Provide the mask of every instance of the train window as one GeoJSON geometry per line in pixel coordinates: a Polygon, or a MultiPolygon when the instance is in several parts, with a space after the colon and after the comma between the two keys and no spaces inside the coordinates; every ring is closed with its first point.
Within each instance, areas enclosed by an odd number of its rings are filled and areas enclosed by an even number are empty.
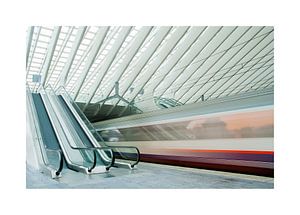
{"type": "Polygon", "coordinates": [[[190,140],[209,139],[232,138],[245,138],[272,137],[274,136],[273,115],[273,110],[261,110],[263,111],[244,112],[234,113],[208,117],[202,116],[196,116],[194,119],[190,120],[153,125],[124,128],[102,132],[101,134],[106,141],[155,141],[178,140],[190,140]]]}

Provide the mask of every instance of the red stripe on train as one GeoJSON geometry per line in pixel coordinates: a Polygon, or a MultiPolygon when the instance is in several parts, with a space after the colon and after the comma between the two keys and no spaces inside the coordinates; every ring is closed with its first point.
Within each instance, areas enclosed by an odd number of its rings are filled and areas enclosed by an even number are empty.
{"type": "Polygon", "coordinates": [[[194,149],[167,149],[171,151],[173,150],[174,151],[192,152],[199,152],[216,153],[231,153],[248,154],[274,154],[274,151],[262,151],[246,150],[210,150],[194,149]]]}

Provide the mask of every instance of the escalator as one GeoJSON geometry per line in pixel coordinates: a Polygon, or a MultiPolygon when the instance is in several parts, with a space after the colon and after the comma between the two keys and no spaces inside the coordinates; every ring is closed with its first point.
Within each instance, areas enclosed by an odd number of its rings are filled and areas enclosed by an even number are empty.
{"type": "Polygon", "coordinates": [[[69,116],[57,100],[57,96],[43,89],[41,90],[42,98],[45,104],[46,110],[49,116],[52,125],[57,136],[58,137],[60,146],[65,158],[67,166],[70,169],[88,174],[95,173],[101,173],[105,172],[112,166],[113,162],[113,156],[112,152],[108,153],[108,158],[106,163],[102,162],[97,155],[97,151],[100,149],[96,149],[87,143],[87,138],[83,139],[85,135],[76,129],[76,124],[71,120],[69,116]]]}
{"type": "Polygon", "coordinates": [[[136,151],[133,159],[123,165],[133,168],[139,161],[139,150],[135,147],[113,146],[107,146],[93,127],[85,117],[82,112],[77,113],[73,105],[73,101],[65,98],[62,94],[56,95],[52,88],[50,90],[46,88],[41,87],[37,93],[31,93],[28,86],[27,93],[27,106],[29,111],[30,125],[33,134],[37,134],[34,138],[35,150],[39,161],[39,167],[42,166],[42,172],[49,171],[53,179],[61,176],[61,172],[64,165],[70,169],[78,172],[82,172],[87,174],[96,173],[102,173],[108,171],[110,167],[115,166],[123,163],[116,162],[115,156],[119,154],[123,159],[127,156],[122,155],[121,149],[131,151],[136,151]],[[33,131],[33,125],[36,131],[33,131]]]}
{"type": "Polygon", "coordinates": [[[104,140],[98,133],[77,105],[71,98],[65,90],[64,88],[60,88],[57,96],[56,93],[53,93],[59,103],[76,131],[76,132],[84,144],[88,147],[110,149],[108,150],[97,151],[97,158],[101,161],[105,163],[107,162],[107,158],[109,157],[109,153],[113,153],[116,159],[114,163],[114,167],[124,167],[132,169],[139,161],[139,151],[136,147],[128,146],[108,146],[104,141],[104,140]]]}
{"type": "MultiPolygon", "coordinates": [[[[72,125],[83,144],[84,147],[90,148],[94,148],[95,146],[96,145],[92,143],[91,138],[89,138],[87,134],[82,127],[71,111],[67,104],[61,95],[58,95],[57,97],[61,106],[65,112],[66,114],[66,118],[69,119],[72,125]]],[[[104,156],[107,157],[109,157],[109,155],[111,152],[109,154],[108,150],[104,151],[105,152],[96,151],[97,160],[97,164],[102,165],[108,165],[109,162],[111,162],[109,158],[105,159],[104,160],[104,156]]]]}
{"type": "Polygon", "coordinates": [[[42,172],[49,172],[52,178],[60,177],[63,166],[63,157],[59,143],[59,142],[53,128],[48,115],[40,94],[34,93],[29,93],[27,94],[31,111],[31,115],[35,130],[36,131],[32,131],[36,136],[35,140],[37,140],[41,158],[41,166],[42,172]]]}
{"type": "Polygon", "coordinates": [[[28,103],[30,120],[30,127],[35,128],[35,132],[32,128],[32,133],[36,134],[31,142],[35,142],[36,153],[39,161],[39,168],[44,172],[50,172],[53,179],[59,177],[64,164],[63,160],[66,160],[65,164],[68,168],[78,172],[82,172],[87,174],[94,173],[105,172],[108,170],[107,166],[112,166],[113,156],[112,151],[110,158],[105,166],[100,160],[96,158],[96,149],[90,147],[76,147],[80,141],[76,140],[77,131],[72,132],[72,125],[66,123],[68,120],[65,115],[58,115],[57,112],[61,112],[54,107],[50,97],[42,87],[39,93],[31,93],[29,88],[27,89],[28,103]]]}
{"type": "Polygon", "coordinates": [[[51,123],[45,107],[40,94],[34,93],[33,92],[32,96],[35,107],[37,111],[37,114],[41,132],[43,141],[44,145],[45,143],[46,148],[54,150],[60,150],[60,148],[58,140],[54,130],[51,123]]]}

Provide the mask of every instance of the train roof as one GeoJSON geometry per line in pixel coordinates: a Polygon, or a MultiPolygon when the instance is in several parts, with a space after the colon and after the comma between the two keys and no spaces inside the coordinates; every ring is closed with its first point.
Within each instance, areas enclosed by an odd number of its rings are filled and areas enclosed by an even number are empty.
{"type": "Polygon", "coordinates": [[[224,112],[235,112],[250,109],[268,109],[273,108],[274,100],[274,90],[262,90],[259,92],[252,92],[223,98],[200,102],[194,104],[190,104],[151,112],[129,116],[93,123],[93,124],[97,130],[102,130],[118,128],[122,128],[139,126],[144,125],[151,125],[164,122],[168,122],[185,120],[192,117],[200,115],[214,114],[224,112]]]}

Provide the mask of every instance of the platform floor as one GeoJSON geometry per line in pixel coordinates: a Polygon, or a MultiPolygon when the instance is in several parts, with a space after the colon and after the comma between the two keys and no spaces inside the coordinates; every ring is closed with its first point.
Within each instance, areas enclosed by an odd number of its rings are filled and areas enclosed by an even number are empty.
{"type": "Polygon", "coordinates": [[[67,169],[63,170],[61,178],[54,180],[47,176],[27,166],[26,177],[26,188],[91,188],[104,189],[108,188],[117,189],[129,189],[133,188],[142,189],[190,189],[225,188],[234,189],[238,188],[255,189],[270,189],[274,187],[274,179],[272,178],[257,176],[232,173],[199,169],[147,163],[140,162],[135,170],[131,170],[120,168],[113,168],[107,173],[91,175],[86,175],[82,173],[75,172],[67,169]]]}

